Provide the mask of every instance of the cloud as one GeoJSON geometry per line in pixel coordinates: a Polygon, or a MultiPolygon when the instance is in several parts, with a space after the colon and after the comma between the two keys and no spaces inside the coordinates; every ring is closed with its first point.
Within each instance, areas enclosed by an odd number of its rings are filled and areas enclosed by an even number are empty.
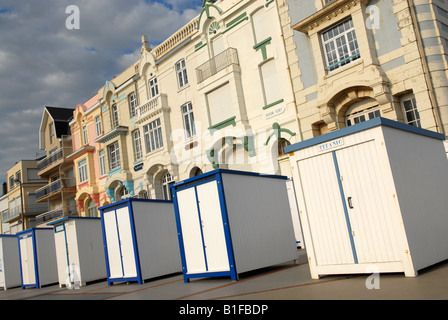
{"type": "Polygon", "coordinates": [[[168,0],[164,1],[134,0],[20,0],[2,0],[0,4],[0,109],[2,115],[0,119],[0,181],[5,180],[6,171],[17,161],[34,158],[38,151],[39,128],[43,110],[46,105],[72,108],[90,98],[105,82],[124,70],[139,58],[142,35],[147,35],[150,44],[157,45],[199,14],[202,1],[168,0]],[[80,29],[66,29],[66,20],[70,15],[65,12],[68,5],[78,5],[80,16],[80,29]]]}

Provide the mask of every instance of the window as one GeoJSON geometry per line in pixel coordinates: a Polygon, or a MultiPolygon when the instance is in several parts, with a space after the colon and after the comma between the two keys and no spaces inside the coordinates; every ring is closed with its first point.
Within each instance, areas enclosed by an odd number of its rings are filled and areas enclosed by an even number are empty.
{"type": "Polygon", "coordinates": [[[53,123],[50,123],[48,127],[49,133],[50,144],[52,144],[54,141],[54,128],[53,123]]]}
{"type": "Polygon", "coordinates": [[[273,104],[281,102],[282,100],[280,83],[278,77],[278,73],[276,67],[275,59],[271,59],[262,64],[260,70],[262,80],[264,96],[265,100],[265,108],[273,104]]]}
{"type": "Polygon", "coordinates": [[[113,105],[112,106],[112,127],[114,128],[118,126],[119,124],[118,112],[118,108],[116,104],[115,104],[113,105]]]}
{"type": "Polygon", "coordinates": [[[322,37],[323,47],[325,52],[326,68],[328,71],[332,71],[351,62],[360,58],[360,54],[356,36],[352,19],[350,19],[343,22],[322,33],[322,37]]]}
{"type": "Polygon", "coordinates": [[[169,172],[167,172],[163,175],[162,179],[162,183],[163,199],[166,200],[172,200],[171,193],[169,186],[170,184],[174,183],[172,177],[169,172]]]}
{"type": "Polygon", "coordinates": [[[176,64],[176,71],[178,79],[179,88],[181,88],[188,84],[188,80],[186,67],[185,60],[183,59],[177,63],[176,64]]]}
{"type": "Polygon", "coordinates": [[[12,190],[13,189],[15,185],[14,181],[14,177],[12,176],[10,177],[9,178],[9,190],[12,190]]]}
{"type": "Polygon", "coordinates": [[[182,114],[184,122],[184,126],[186,133],[186,138],[188,139],[196,135],[195,128],[194,116],[193,112],[192,105],[191,103],[187,103],[186,105],[182,106],[181,111],[182,109],[182,114]]]}
{"type": "Polygon", "coordinates": [[[269,17],[266,16],[266,11],[262,9],[258,9],[253,15],[252,19],[253,31],[254,29],[255,44],[257,44],[267,39],[272,36],[272,30],[268,22],[269,17]]]}
{"type": "Polygon", "coordinates": [[[82,127],[83,139],[83,143],[84,145],[88,143],[88,137],[87,126],[84,124],[82,127]]]}
{"type": "Polygon", "coordinates": [[[129,107],[130,115],[131,118],[137,115],[137,102],[136,95],[135,93],[131,93],[128,98],[129,107]]]}
{"type": "Polygon", "coordinates": [[[207,103],[209,112],[210,124],[215,125],[227,120],[235,115],[231,101],[231,89],[229,83],[226,84],[212,91],[207,94],[207,103]]]}
{"type": "Polygon", "coordinates": [[[136,130],[132,132],[133,141],[134,153],[134,161],[136,161],[142,159],[142,151],[141,140],[140,131],[138,130],[136,130]]]}
{"type": "Polygon", "coordinates": [[[161,126],[160,119],[158,119],[144,126],[144,132],[145,140],[146,152],[148,153],[155,150],[163,147],[163,144],[161,126]]]}
{"type": "Polygon", "coordinates": [[[87,169],[87,163],[86,159],[84,159],[78,162],[78,167],[79,183],[82,183],[88,180],[87,169]]]}
{"type": "Polygon", "coordinates": [[[102,133],[101,118],[99,115],[95,117],[95,124],[96,132],[96,136],[100,136],[102,133]]]}
{"type": "Polygon", "coordinates": [[[401,102],[403,109],[405,120],[407,124],[412,125],[417,127],[421,127],[420,118],[418,110],[416,105],[416,101],[413,95],[405,95],[401,100],[401,102]]]}
{"type": "Polygon", "coordinates": [[[17,171],[19,172],[16,172],[15,176],[15,180],[18,181],[22,181],[21,178],[21,171],[17,171]]]}
{"type": "Polygon", "coordinates": [[[98,154],[99,160],[100,172],[100,176],[102,176],[106,174],[105,157],[105,155],[104,150],[100,150],[98,154]]]}
{"type": "Polygon", "coordinates": [[[155,77],[149,80],[150,97],[152,98],[156,97],[159,93],[158,86],[157,78],[155,77]]]}
{"type": "Polygon", "coordinates": [[[92,200],[90,199],[88,203],[87,210],[87,217],[97,217],[98,215],[96,203],[92,200]]]}
{"type": "Polygon", "coordinates": [[[381,116],[380,108],[378,105],[347,115],[346,118],[346,122],[347,126],[349,126],[369,120],[381,116]]]}
{"type": "Polygon", "coordinates": [[[122,186],[119,191],[120,199],[125,199],[129,197],[130,195],[129,191],[127,190],[125,186],[122,186]]]}
{"type": "Polygon", "coordinates": [[[119,144],[117,140],[116,142],[108,146],[109,166],[109,171],[120,168],[120,163],[119,144]]]}

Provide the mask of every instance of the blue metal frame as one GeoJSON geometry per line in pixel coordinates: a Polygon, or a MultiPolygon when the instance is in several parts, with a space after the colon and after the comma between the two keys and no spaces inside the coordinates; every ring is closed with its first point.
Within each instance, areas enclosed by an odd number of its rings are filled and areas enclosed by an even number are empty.
{"type": "MultiPolygon", "coordinates": [[[[266,176],[278,179],[287,180],[288,178],[284,176],[274,175],[268,175],[250,172],[240,171],[222,169],[218,169],[174,184],[170,186],[173,196],[174,208],[176,220],[183,273],[185,283],[189,282],[189,279],[194,278],[209,277],[226,276],[230,276],[232,280],[237,281],[238,279],[238,273],[236,267],[232,240],[226,203],[225,192],[222,177],[223,173],[248,175],[253,176],[266,176]],[[187,268],[185,254],[185,249],[183,243],[182,228],[180,218],[177,196],[177,192],[190,188],[195,188],[196,196],[196,200],[198,202],[196,188],[196,186],[216,180],[217,184],[223,224],[229,264],[230,270],[221,272],[206,272],[194,274],[187,274],[187,268]],[[211,178],[205,180],[203,178],[211,178]]],[[[200,214],[199,207],[198,208],[199,215],[200,214]]]]}
{"type": "Polygon", "coordinates": [[[31,228],[26,230],[16,233],[18,240],[20,268],[20,272],[22,285],[22,289],[25,289],[27,287],[36,287],[36,289],[40,289],[39,269],[38,264],[37,256],[36,237],[36,230],[50,230],[53,228],[31,228]],[[26,237],[31,236],[33,240],[32,239],[33,245],[33,251],[35,275],[35,284],[31,284],[25,285],[23,283],[23,273],[21,253],[20,246],[20,240],[23,239],[28,238],[26,237]]]}
{"type": "MultiPolygon", "coordinates": [[[[161,203],[172,203],[172,201],[166,200],[141,199],[137,198],[129,198],[127,199],[121,200],[108,205],[103,206],[99,208],[100,212],[104,248],[106,263],[106,269],[107,273],[108,285],[110,285],[114,282],[119,282],[136,281],[140,284],[143,284],[143,277],[141,271],[141,267],[138,247],[138,243],[136,235],[134,214],[132,204],[132,202],[147,202],[152,203],[156,202],[161,203]],[[137,276],[135,277],[110,278],[110,271],[108,255],[107,242],[104,221],[104,213],[114,211],[115,219],[117,219],[116,210],[127,207],[128,209],[134,252],[134,258],[136,266],[137,276]]],[[[118,238],[120,237],[118,227],[117,229],[118,238]]],[[[121,247],[119,247],[120,253],[121,255],[121,247]]],[[[124,269],[123,274],[124,276],[124,269]]],[[[122,265],[123,268],[123,262],[122,265]]]]}
{"type": "Polygon", "coordinates": [[[358,132],[373,128],[381,125],[429,137],[441,140],[445,140],[445,136],[442,134],[424,129],[419,128],[414,126],[403,123],[380,117],[379,117],[351,126],[347,127],[313,138],[288,146],[284,147],[284,152],[288,153],[296,151],[342,137],[358,132]]]}

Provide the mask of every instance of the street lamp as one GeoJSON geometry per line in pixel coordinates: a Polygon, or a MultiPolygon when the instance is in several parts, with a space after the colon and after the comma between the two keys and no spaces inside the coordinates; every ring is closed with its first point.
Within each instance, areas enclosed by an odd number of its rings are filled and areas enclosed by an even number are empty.
{"type": "Polygon", "coordinates": [[[22,182],[20,180],[16,179],[15,178],[14,183],[18,183],[20,187],[20,191],[21,207],[21,213],[22,229],[25,230],[26,230],[25,227],[24,210],[23,197],[22,186],[22,182]]]}

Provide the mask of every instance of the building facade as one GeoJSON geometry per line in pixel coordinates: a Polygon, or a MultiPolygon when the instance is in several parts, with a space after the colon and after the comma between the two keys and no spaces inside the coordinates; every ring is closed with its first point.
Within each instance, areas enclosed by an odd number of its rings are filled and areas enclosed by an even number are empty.
{"type": "Polygon", "coordinates": [[[105,151],[100,143],[94,141],[103,135],[103,123],[101,109],[99,106],[98,94],[97,94],[84,103],[77,106],[73,113],[73,118],[70,122],[72,137],[73,152],[67,157],[74,162],[76,189],[76,194],[75,199],[78,211],[80,216],[95,217],[99,216],[97,208],[110,202],[106,194],[104,186],[107,173],[105,163],[105,151]]]}
{"type": "Polygon", "coordinates": [[[38,175],[47,182],[44,186],[36,191],[36,201],[39,203],[48,203],[48,211],[37,217],[36,218],[36,226],[42,225],[45,226],[49,221],[66,216],[70,216],[77,215],[75,200],[76,187],[74,177],[73,160],[66,157],[72,153],[72,140],[70,132],[69,121],[73,116],[73,109],[46,106],[44,109],[40,127],[39,138],[39,146],[41,150],[45,150],[46,156],[37,163],[38,175]]]}
{"type": "MultiPolygon", "coordinates": [[[[107,201],[114,202],[129,196],[162,199],[171,199],[170,184],[217,168],[228,168],[268,173],[290,175],[288,156],[283,154],[283,146],[300,141],[295,99],[291,81],[277,2],[263,0],[227,1],[205,1],[201,14],[153,49],[143,35],[140,59],[123,72],[107,82],[89,102],[91,106],[85,110],[77,107],[77,114],[71,123],[74,153],[81,154],[80,148],[83,135],[81,121],[85,120],[90,149],[83,148],[86,154],[94,159],[101,154],[102,160],[87,160],[88,184],[92,184],[89,194],[93,195],[98,190],[100,205],[107,201]],[[99,119],[103,134],[98,136],[94,119],[99,119]],[[104,187],[108,201],[101,193],[104,187]]],[[[82,189],[78,186],[76,198],[82,201],[82,189]]],[[[78,183],[86,177],[78,172],[78,183]]],[[[85,203],[78,202],[78,208],[84,206],[85,212],[85,203]]]]}
{"type": "Polygon", "coordinates": [[[447,61],[446,54],[447,44],[448,5],[441,1],[404,0],[400,1],[362,0],[334,0],[294,1],[286,0],[281,8],[281,13],[287,51],[291,55],[289,62],[303,140],[380,116],[445,134],[448,127],[447,61]]]}
{"type": "Polygon", "coordinates": [[[47,183],[39,177],[37,168],[38,160],[21,160],[8,170],[6,175],[8,210],[3,210],[2,215],[3,233],[14,234],[20,231],[36,226],[36,217],[48,210],[48,203],[39,203],[37,200],[38,189],[47,183]]]}

